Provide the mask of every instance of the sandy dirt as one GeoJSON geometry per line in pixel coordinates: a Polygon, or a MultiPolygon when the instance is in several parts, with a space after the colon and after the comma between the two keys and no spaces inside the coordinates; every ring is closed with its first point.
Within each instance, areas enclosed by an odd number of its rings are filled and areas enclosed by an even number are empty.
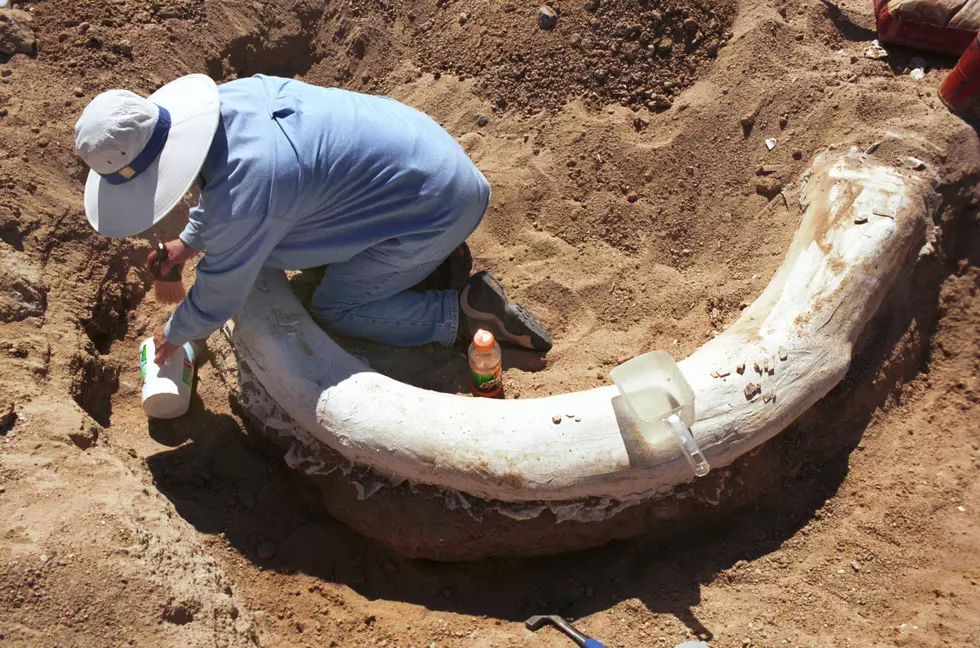
{"type": "MultiPolygon", "coordinates": [[[[54,0],[16,6],[32,15],[37,51],[0,58],[0,646],[226,646],[537,647],[570,645],[550,628],[531,635],[521,623],[531,613],[563,613],[610,647],[670,646],[699,636],[715,647],[980,646],[980,296],[980,227],[977,216],[980,159],[976,131],[946,112],[935,91],[952,62],[927,56],[927,76],[918,82],[906,73],[913,51],[894,48],[886,62],[864,58],[874,29],[871,2],[612,0],[552,3],[558,24],[542,30],[537,5],[496,0],[288,2],[54,0]],[[937,251],[901,281],[843,383],[807,416],[741,464],[773,478],[752,505],[720,510],[701,525],[684,525],[584,552],[537,559],[444,563],[408,560],[385,550],[326,515],[317,492],[247,430],[235,400],[237,369],[221,335],[211,336],[190,414],[173,422],[147,421],[140,408],[136,344],[169,315],[153,298],[143,267],[149,238],[115,241],[96,236],[85,220],[81,199],[86,169],[72,152],[72,126],[87,101],[103,90],[122,86],[145,94],[187,72],[206,72],[218,81],[263,72],[396,97],[431,114],[459,139],[495,188],[490,212],[471,242],[477,267],[491,270],[551,329],[557,344],[547,360],[513,351],[505,355],[507,398],[525,398],[608,384],[608,369],[641,352],[663,348],[680,360],[723,329],[769,282],[796,228],[795,183],[814,155],[830,146],[867,146],[893,132],[904,136],[881,147],[880,156],[914,154],[938,171],[943,202],[937,251]]],[[[390,375],[433,389],[463,391],[465,362],[459,350],[428,348],[399,351],[348,340],[350,349],[390,375]]],[[[187,212],[174,214],[149,234],[176,235],[187,212]]],[[[293,277],[300,294],[315,285],[315,271],[293,277]]]]}

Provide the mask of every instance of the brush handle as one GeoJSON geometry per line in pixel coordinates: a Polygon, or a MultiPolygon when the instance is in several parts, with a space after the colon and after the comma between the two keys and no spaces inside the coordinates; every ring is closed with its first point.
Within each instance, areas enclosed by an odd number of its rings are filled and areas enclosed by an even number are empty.
{"type": "Polygon", "coordinates": [[[596,640],[592,638],[586,638],[582,648],[607,648],[603,644],[596,640]]]}
{"type": "Polygon", "coordinates": [[[156,242],[157,257],[151,264],[152,275],[155,281],[178,282],[181,280],[181,268],[180,264],[176,265],[164,276],[161,272],[162,265],[169,259],[169,252],[162,241],[156,242]]]}

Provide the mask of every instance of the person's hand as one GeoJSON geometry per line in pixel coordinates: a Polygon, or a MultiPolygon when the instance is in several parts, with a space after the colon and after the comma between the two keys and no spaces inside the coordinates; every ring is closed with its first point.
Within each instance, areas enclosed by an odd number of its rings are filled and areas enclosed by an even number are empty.
{"type": "MultiPolygon", "coordinates": [[[[168,253],[168,258],[161,266],[160,271],[161,275],[166,275],[174,266],[186,263],[200,252],[187,244],[178,238],[164,243],[168,253]]],[[[146,269],[152,275],[152,265],[157,259],[159,255],[155,248],[149,254],[146,261],[146,269]]]]}
{"type": "Polygon", "coordinates": [[[162,366],[177,350],[177,346],[170,343],[166,338],[164,334],[165,327],[161,326],[154,330],[153,338],[155,353],[154,362],[158,365],[162,366]]]}

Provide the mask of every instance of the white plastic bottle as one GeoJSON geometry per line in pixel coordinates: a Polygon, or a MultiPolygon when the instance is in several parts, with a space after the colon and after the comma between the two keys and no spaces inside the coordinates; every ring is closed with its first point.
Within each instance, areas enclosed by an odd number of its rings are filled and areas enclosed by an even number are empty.
{"type": "Polygon", "coordinates": [[[154,362],[155,350],[153,338],[148,338],[142,342],[139,348],[140,374],[142,382],[142,405],[145,412],[151,418],[169,419],[181,416],[188,410],[194,380],[196,352],[194,345],[190,342],[178,347],[172,356],[160,367],[154,362]]]}

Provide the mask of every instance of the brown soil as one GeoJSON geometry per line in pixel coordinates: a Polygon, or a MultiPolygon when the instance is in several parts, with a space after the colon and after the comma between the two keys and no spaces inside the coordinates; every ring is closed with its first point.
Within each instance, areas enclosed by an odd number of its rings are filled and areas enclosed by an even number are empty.
{"type": "MultiPolygon", "coordinates": [[[[978,410],[980,313],[976,182],[980,163],[976,132],[945,111],[934,92],[951,62],[935,59],[922,82],[903,73],[914,52],[894,49],[886,63],[863,58],[874,29],[870,3],[743,0],[737,5],[697,2],[554,4],[559,23],[550,31],[538,28],[536,6],[486,0],[433,4],[412,0],[369,3],[54,0],[17,6],[34,15],[37,53],[0,59],[0,646],[567,646],[552,629],[530,635],[520,623],[529,613],[554,612],[581,619],[580,627],[610,646],[669,646],[699,634],[715,646],[972,646],[980,643],[980,503],[978,410]],[[146,240],[110,241],[91,232],[81,208],[84,167],[72,154],[72,125],[87,101],[102,90],[121,86],[143,93],[192,70],[224,80],[261,71],[390,95],[430,113],[458,137],[495,187],[491,211],[471,242],[478,266],[495,271],[513,294],[543,318],[557,340],[548,362],[509,353],[508,397],[528,397],[606,384],[609,369],[623,359],[657,347],[683,358],[727,325],[766,286],[797,226],[792,184],[813,156],[831,144],[867,146],[891,130],[905,135],[878,151],[886,159],[911,152],[939,170],[944,199],[937,252],[904,278],[866,338],[845,382],[787,432],[732,467],[725,504],[696,510],[698,522],[626,521],[621,536],[642,528],[655,532],[586,552],[530,560],[492,559],[463,564],[408,560],[361,537],[324,513],[320,494],[246,433],[235,399],[236,368],[220,336],[212,337],[190,414],[178,421],[148,423],[140,409],[135,345],[168,315],[147,293],[146,240]],[[656,10],[674,45],[670,57],[628,59],[656,10]],[[683,24],[689,17],[703,34],[695,48],[683,24]],[[640,107],[661,94],[669,107],[640,107]]],[[[352,343],[380,369],[431,388],[458,390],[464,362],[457,353],[430,348],[401,352],[352,343]]],[[[435,538],[441,513],[418,509],[418,521],[435,538]]],[[[157,229],[172,236],[182,226],[178,213],[157,229]]],[[[372,523],[382,537],[406,517],[372,523]]]]}

